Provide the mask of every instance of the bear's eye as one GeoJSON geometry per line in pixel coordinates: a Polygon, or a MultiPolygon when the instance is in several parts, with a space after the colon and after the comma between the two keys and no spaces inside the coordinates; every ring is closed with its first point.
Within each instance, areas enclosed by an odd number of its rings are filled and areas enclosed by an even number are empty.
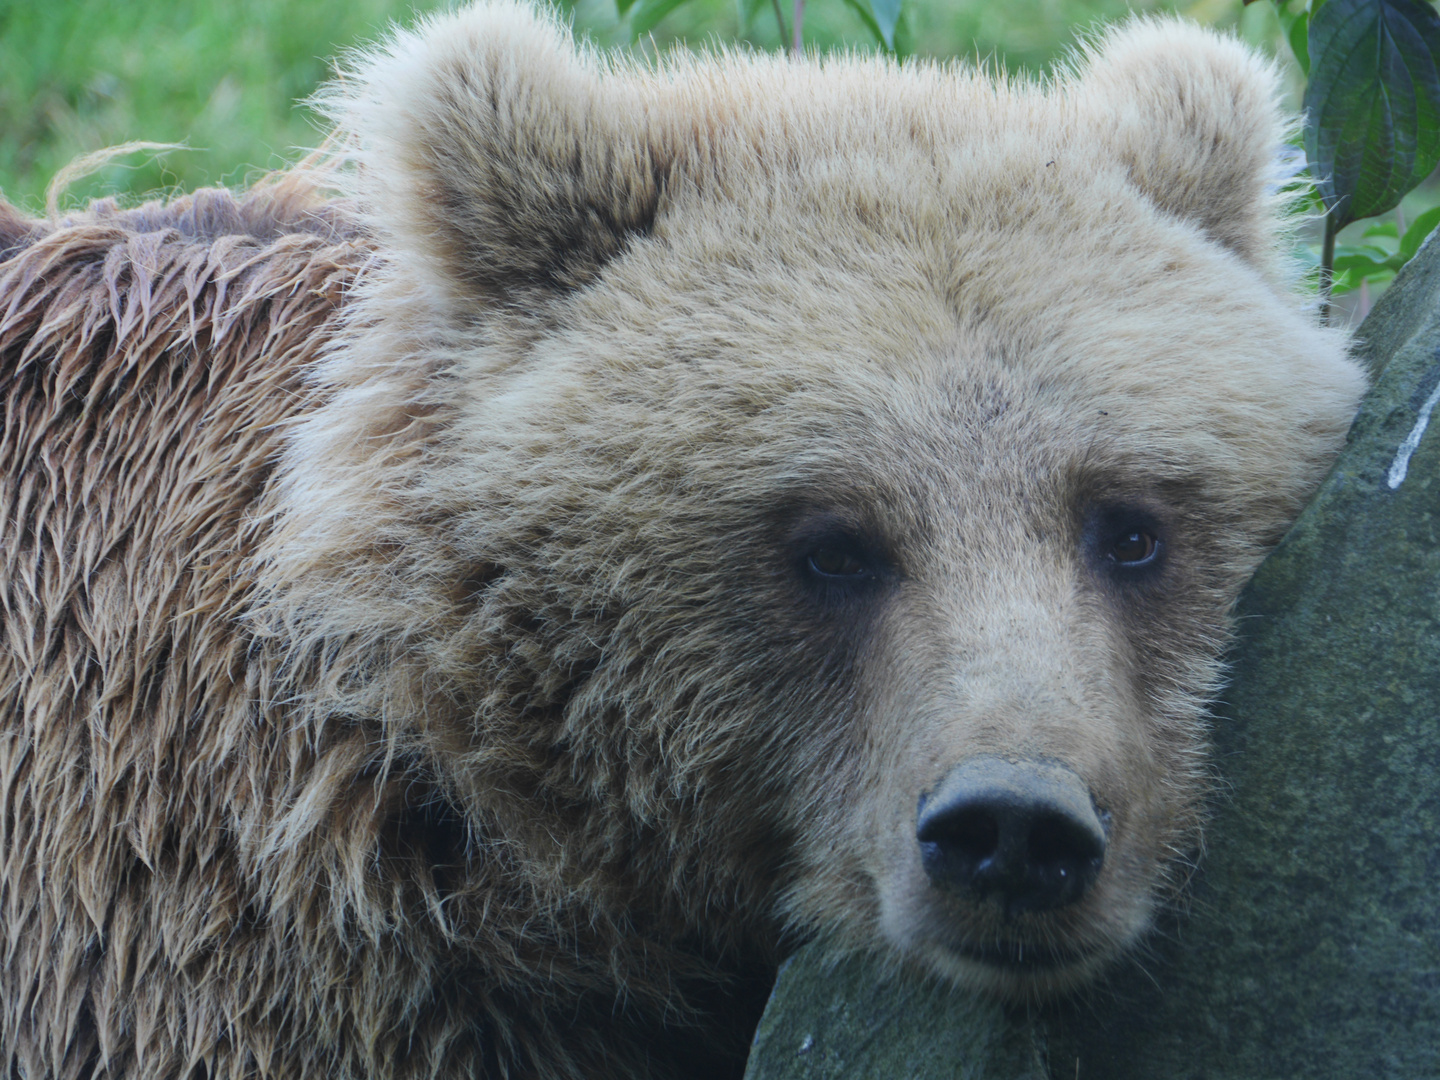
{"type": "Polygon", "coordinates": [[[1117,565],[1128,568],[1137,568],[1150,564],[1155,558],[1159,549],[1159,542],[1153,534],[1141,528],[1118,536],[1110,545],[1106,558],[1117,565]]]}
{"type": "Polygon", "coordinates": [[[1158,513],[1143,505],[1114,503],[1093,505],[1087,510],[1082,543],[1092,568],[1117,582],[1138,585],[1156,580],[1169,556],[1166,530],[1158,513]]]}
{"type": "Polygon", "coordinates": [[[822,578],[857,579],[869,576],[870,570],[863,558],[854,550],[843,546],[833,545],[821,545],[811,551],[807,559],[808,570],[822,578]]]}
{"type": "Polygon", "coordinates": [[[896,578],[897,570],[878,531],[836,514],[819,513],[798,522],[789,539],[786,561],[794,577],[806,590],[812,600],[823,605],[848,604],[876,595],[876,589],[896,578]]]}

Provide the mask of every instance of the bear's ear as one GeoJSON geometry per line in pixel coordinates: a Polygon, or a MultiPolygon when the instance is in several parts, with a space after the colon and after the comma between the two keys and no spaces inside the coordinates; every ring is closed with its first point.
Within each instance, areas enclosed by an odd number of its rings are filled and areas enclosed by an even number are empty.
{"type": "Polygon", "coordinates": [[[646,81],[636,67],[577,50],[565,26],[528,6],[504,0],[425,20],[414,31],[400,31],[375,51],[356,54],[351,67],[315,100],[350,142],[345,155],[357,163],[355,185],[363,212],[410,272],[422,274],[451,301],[505,301],[526,293],[579,287],[655,220],[666,166],[647,129],[646,81]]]}
{"type": "Polygon", "coordinates": [[[1277,164],[1290,128],[1280,107],[1278,70],[1245,45],[1206,29],[1175,20],[1134,19],[1084,49],[1083,61],[1089,61],[1080,79],[1080,105],[1099,143],[1113,148],[1136,186],[1161,209],[1199,226],[1209,236],[1257,266],[1268,267],[1273,256],[1280,215],[1276,190],[1277,164]]]}

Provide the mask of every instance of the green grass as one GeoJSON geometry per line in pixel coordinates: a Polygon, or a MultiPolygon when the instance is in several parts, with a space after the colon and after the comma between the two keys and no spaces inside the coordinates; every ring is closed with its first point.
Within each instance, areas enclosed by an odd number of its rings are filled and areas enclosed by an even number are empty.
{"type": "MultiPolygon", "coordinates": [[[[59,169],[85,153],[132,140],[183,143],[185,151],[129,154],[67,189],[66,205],[107,193],[130,197],[215,183],[240,186],[257,175],[291,162],[322,139],[313,115],[298,104],[328,76],[330,59],[346,47],[377,37],[391,21],[449,5],[443,0],[137,0],[0,0],[0,193],[32,210],[42,206],[46,185],[59,169]]],[[[918,0],[909,4],[900,43],[916,54],[997,58],[1013,68],[1040,70],[1073,41],[1079,30],[1132,9],[1152,10],[1174,6],[1151,0],[918,0]]],[[[740,39],[766,49],[778,45],[777,26],[767,3],[749,26],[741,27],[736,0],[689,0],[640,41],[642,49],[740,39]]],[[[805,24],[806,40],[817,48],[873,47],[866,30],[840,0],[809,0],[805,24]]],[[[573,0],[565,5],[580,29],[602,45],[628,45],[629,25],[618,18],[613,0],[573,0]]],[[[1198,0],[1229,21],[1239,16],[1239,0],[1198,0]]],[[[794,1],[780,0],[788,22],[794,1]]]]}
{"type": "Polygon", "coordinates": [[[239,0],[230,4],[204,0],[0,0],[0,188],[10,200],[37,207],[54,172],[80,154],[133,139],[184,143],[191,149],[162,156],[132,155],[72,187],[72,199],[114,192],[140,192],[213,183],[242,184],[251,175],[294,160],[297,147],[315,146],[321,138],[310,115],[293,103],[311,92],[328,73],[328,59],[340,49],[378,34],[392,17],[406,15],[412,6],[388,0],[239,0]]]}

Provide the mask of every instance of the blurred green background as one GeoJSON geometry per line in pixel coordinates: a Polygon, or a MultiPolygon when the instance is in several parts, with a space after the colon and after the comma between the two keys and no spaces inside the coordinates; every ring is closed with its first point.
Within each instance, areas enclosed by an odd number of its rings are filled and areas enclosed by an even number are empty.
{"type": "MultiPolygon", "coordinates": [[[[211,184],[242,185],[262,172],[282,166],[322,139],[313,116],[300,102],[326,77],[336,54],[424,11],[450,6],[442,0],[109,0],[0,0],[0,193],[31,211],[43,206],[45,187],[58,169],[84,153],[132,140],[184,143],[184,151],[130,154],[70,186],[61,205],[71,205],[104,193],[134,196],[211,184]]],[[[1206,23],[1239,27],[1245,36],[1288,57],[1272,4],[1217,0],[908,0],[897,43],[908,54],[996,59],[1013,70],[1041,72],[1088,27],[1132,10],[1177,10],[1206,23]]],[[[600,44],[647,49],[744,39],[759,48],[777,48],[780,36],[769,2],[744,26],[740,0],[688,0],[635,43],[630,23],[640,8],[620,19],[614,0],[568,0],[562,5],[579,29],[600,44]]],[[[808,0],[804,24],[806,42],[814,48],[875,48],[874,40],[844,0],[808,0]]],[[[794,0],[780,0],[788,23],[794,0]]]]}

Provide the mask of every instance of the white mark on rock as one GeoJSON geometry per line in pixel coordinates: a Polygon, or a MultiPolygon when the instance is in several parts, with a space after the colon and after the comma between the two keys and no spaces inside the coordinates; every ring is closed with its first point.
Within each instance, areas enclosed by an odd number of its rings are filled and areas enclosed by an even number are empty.
{"type": "Polygon", "coordinates": [[[799,1049],[800,1054],[808,1053],[813,1048],[814,1040],[812,1034],[807,1034],[804,1038],[799,1049]]]}
{"type": "Polygon", "coordinates": [[[1433,410],[1440,401],[1440,382],[1436,387],[1420,410],[1416,423],[1398,449],[1388,474],[1388,485],[1391,490],[1397,489],[1406,477],[1410,459],[1417,447],[1428,425],[1433,410]]]}

